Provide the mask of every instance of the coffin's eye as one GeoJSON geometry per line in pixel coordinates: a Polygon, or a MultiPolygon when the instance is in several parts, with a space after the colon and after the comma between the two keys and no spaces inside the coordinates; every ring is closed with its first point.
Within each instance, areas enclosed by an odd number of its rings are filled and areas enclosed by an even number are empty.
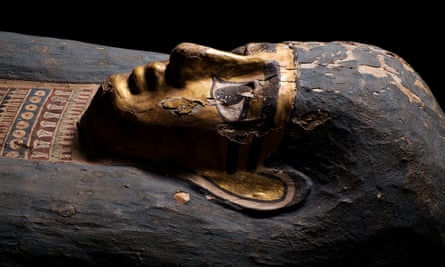
{"type": "Polygon", "coordinates": [[[219,88],[214,91],[213,94],[214,99],[218,101],[217,107],[219,112],[223,119],[227,122],[237,122],[246,119],[249,108],[250,99],[253,97],[253,86],[249,84],[245,84],[241,85],[233,85],[219,88]]]}
{"type": "Polygon", "coordinates": [[[245,97],[252,93],[252,88],[246,85],[243,85],[239,86],[230,86],[222,88],[216,90],[215,95],[215,99],[224,103],[224,105],[232,105],[240,103],[245,97]]]}

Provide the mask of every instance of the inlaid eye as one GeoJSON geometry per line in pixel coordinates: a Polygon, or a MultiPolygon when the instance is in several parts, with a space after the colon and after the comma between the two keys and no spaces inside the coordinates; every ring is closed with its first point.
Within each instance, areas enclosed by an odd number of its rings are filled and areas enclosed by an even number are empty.
{"type": "Polygon", "coordinates": [[[243,84],[241,85],[234,85],[223,87],[216,89],[213,93],[213,97],[218,101],[217,107],[219,112],[223,119],[227,122],[238,122],[242,120],[246,119],[249,107],[250,99],[253,95],[253,88],[247,84],[243,84]]]}
{"type": "Polygon", "coordinates": [[[220,88],[215,91],[215,96],[214,94],[215,99],[221,102],[225,105],[232,105],[240,103],[243,99],[247,95],[252,92],[252,88],[246,85],[242,85],[240,86],[227,86],[229,87],[220,88]]]}

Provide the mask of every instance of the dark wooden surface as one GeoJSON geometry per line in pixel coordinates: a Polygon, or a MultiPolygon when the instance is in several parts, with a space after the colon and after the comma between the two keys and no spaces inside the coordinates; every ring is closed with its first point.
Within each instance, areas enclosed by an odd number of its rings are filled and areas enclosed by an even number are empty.
{"type": "Polygon", "coordinates": [[[0,78],[7,79],[15,79],[39,81],[65,82],[82,83],[99,83],[110,74],[130,71],[134,66],[145,64],[150,61],[167,59],[168,55],[155,52],[139,51],[112,47],[70,40],[35,36],[6,32],[0,32],[0,78]]]}
{"type": "MultiPolygon", "coordinates": [[[[335,125],[331,132],[315,131],[306,137],[308,156],[300,155],[294,159],[330,159],[336,166],[308,163],[308,169],[314,175],[315,167],[325,170],[326,176],[320,176],[306,202],[294,209],[279,213],[243,212],[209,197],[198,188],[178,178],[135,166],[116,166],[40,161],[0,158],[0,266],[249,266],[331,266],[336,263],[355,266],[385,266],[396,264],[420,266],[424,264],[445,264],[444,236],[445,230],[444,214],[445,200],[443,152],[439,151],[444,145],[442,114],[427,109],[432,115],[426,118],[439,118],[427,132],[427,147],[410,146],[407,141],[396,143],[408,146],[399,149],[386,139],[359,142],[370,146],[368,151],[350,151],[349,156],[341,159],[369,158],[370,162],[358,162],[333,160],[340,155],[315,141],[330,142],[330,138],[344,135],[342,120],[326,126],[335,125]],[[388,154],[408,151],[412,154],[396,155],[401,161],[386,164],[384,169],[372,164],[373,158],[382,161],[386,158],[369,156],[365,153],[388,154]],[[191,200],[184,204],[175,203],[173,196],[176,191],[190,192],[191,200]],[[345,176],[358,178],[343,184],[345,176]],[[416,164],[416,155],[421,155],[422,163],[416,164]],[[360,169],[367,174],[366,179],[360,176],[360,169]]],[[[0,78],[66,82],[99,82],[108,74],[129,70],[136,65],[166,57],[166,55],[150,52],[125,50],[65,40],[0,33],[0,78]]],[[[301,99],[321,100],[315,95],[301,94],[301,99]]],[[[384,130],[368,135],[374,137],[390,133],[384,130]]],[[[333,145],[345,145],[347,140],[341,142],[331,139],[333,145]]],[[[325,103],[335,111],[334,103],[332,99],[325,103]]],[[[340,110],[348,111],[345,102],[340,110]]],[[[416,131],[415,140],[422,139],[416,131]]],[[[309,104],[303,108],[311,109],[309,104]]]]}
{"type": "Polygon", "coordinates": [[[167,177],[132,167],[113,166],[109,167],[17,160],[4,158],[0,160],[0,174],[2,186],[0,193],[0,263],[16,262],[30,264],[37,262],[53,265],[70,265],[83,266],[87,265],[122,266],[163,266],[171,264],[185,266],[246,265],[267,260],[264,256],[276,255],[275,263],[284,264],[279,258],[280,248],[287,245],[286,234],[281,231],[275,231],[275,227],[282,227],[293,222],[280,216],[272,218],[257,219],[240,215],[237,211],[220,207],[183,181],[174,177],[167,177]],[[172,197],[177,190],[191,193],[191,200],[185,204],[177,204],[172,197]],[[267,241],[272,237],[276,239],[275,246],[267,241]],[[271,223],[276,226],[270,228],[271,223]]]}

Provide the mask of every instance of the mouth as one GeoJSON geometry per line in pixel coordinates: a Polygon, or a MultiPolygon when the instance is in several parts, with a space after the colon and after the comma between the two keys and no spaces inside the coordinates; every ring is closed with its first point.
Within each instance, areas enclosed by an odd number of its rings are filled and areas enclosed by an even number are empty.
{"type": "Polygon", "coordinates": [[[134,93],[137,88],[136,84],[133,81],[132,77],[131,73],[121,73],[119,74],[114,74],[108,77],[102,82],[101,86],[102,94],[106,94],[115,95],[120,98],[125,99],[129,99],[134,93]]]}

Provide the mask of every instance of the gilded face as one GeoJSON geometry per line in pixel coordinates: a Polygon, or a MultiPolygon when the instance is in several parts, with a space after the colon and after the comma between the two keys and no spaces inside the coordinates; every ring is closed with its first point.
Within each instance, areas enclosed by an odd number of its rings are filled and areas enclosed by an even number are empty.
{"type": "MultiPolygon", "coordinates": [[[[240,177],[250,177],[249,173],[254,173],[277,148],[283,137],[296,92],[296,73],[293,51],[285,44],[254,43],[239,48],[231,52],[226,52],[199,45],[183,42],[173,49],[168,61],[151,63],[135,67],[132,72],[112,75],[106,79],[80,122],[81,135],[92,151],[105,154],[142,158],[168,167],[177,166],[214,178],[215,183],[238,190],[237,194],[251,194],[248,183],[243,189],[238,186],[240,177]],[[236,173],[237,177],[228,177],[236,173]]],[[[270,199],[280,198],[286,189],[281,185],[270,183],[278,179],[263,179],[255,178],[254,187],[263,187],[270,199]]]]}
{"type": "Polygon", "coordinates": [[[129,112],[135,115],[137,120],[147,125],[156,125],[168,127],[196,127],[214,130],[221,124],[267,124],[271,127],[281,126],[285,124],[285,119],[292,103],[295,92],[295,71],[292,52],[286,45],[251,44],[243,48],[245,55],[225,52],[202,46],[188,43],[182,43],[173,50],[169,61],[161,62],[153,62],[146,65],[136,67],[131,73],[117,74],[110,77],[105,86],[114,89],[114,103],[117,109],[122,112],[129,112]]]}
{"type": "MultiPolygon", "coordinates": [[[[262,139],[262,149],[257,149],[261,156],[254,164],[253,168],[275,149],[274,138],[262,138],[266,136],[279,136],[286,124],[294,100],[296,74],[292,50],[285,44],[254,43],[239,48],[231,53],[189,43],[182,43],[173,49],[169,61],[151,63],[135,67],[131,73],[114,74],[106,79],[82,122],[83,131],[88,131],[88,138],[98,137],[91,145],[108,139],[106,147],[115,147],[121,154],[180,163],[194,169],[196,164],[206,168],[212,168],[216,166],[228,168],[226,161],[232,143],[244,147],[244,154],[248,153],[249,147],[258,138],[262,139]],[[199,148],[201,142],[206,145],[205,160],[196,155],[200,163],[187,164],[181,155],[188,154],[187,158],[194,158],[191,147],[199,148]],[[165,155],[152,155],[153,152],[165,151],[168,147],[175,147],[165,155]],[[106,119],[107,133],[96,128],[106,119]],[[127,144],[126,148],[121,148],[120,142],[127,144]],[[116,136],[123,133],[125,140],[116,136]],[[217,155],[209,157],[213,150],[217,155]],[[106,110],[98,110],[97,105],[106,110]],[[137,143],[132,145],[136,139],[137,143]]],[[[236,164],[239,167],[244,166],[248,156],[244,155],[236,164]]]]}

